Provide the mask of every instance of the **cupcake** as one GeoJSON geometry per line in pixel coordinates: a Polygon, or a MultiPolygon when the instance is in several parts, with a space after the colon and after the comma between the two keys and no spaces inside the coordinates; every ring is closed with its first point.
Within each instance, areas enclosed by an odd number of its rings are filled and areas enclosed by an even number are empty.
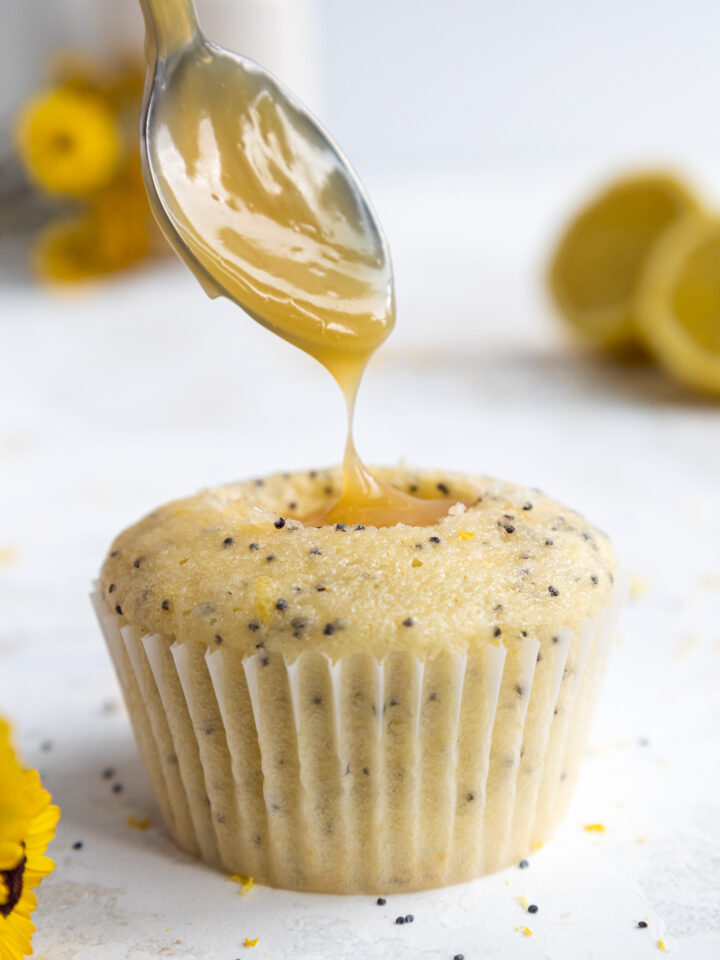
{"type": "Polygon", "coordinates": [[[515,863],[549,839],[563,814],[575,781],[619,605],[613,551],[606,537],[581,516],[538,492],[485,477],[377,469],[380,478],[424,498],[450,497],[459,501],[446,518],[430,526],[310,525],[301,518],[320,515],[338,497],[340,470],[281,475],[216,488],[160,508],[117,537],[103,566],[95,604],[126,700],[139,748],[168,828],[179,847],[226,872],[252,875],[258,882],[291,889],[340,893],[409,891],[461,882],[515,863]]]}

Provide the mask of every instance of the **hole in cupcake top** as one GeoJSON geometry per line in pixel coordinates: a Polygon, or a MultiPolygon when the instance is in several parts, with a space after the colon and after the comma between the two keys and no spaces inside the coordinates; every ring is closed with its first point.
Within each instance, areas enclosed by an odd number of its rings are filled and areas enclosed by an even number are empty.
{"type": "Polygon", "coordinates": [[[362,529],[368,526],[380,528],[403,524],[407,526],[427,526],[436,524],[443,519],[478,502],[477,492],[466,481],[459,483],[457,478],[432,475],[422,477],[410,471],[376,468],[366,474],[362,491],[355,490],[342,483],[341,470],[310,471],[306,474],[283,475],[253,482],[257,503],[280,512],[275,524],[281,529],[287,520],[295,519],[309,526],[331,526],[337,530],[362,529]]]}

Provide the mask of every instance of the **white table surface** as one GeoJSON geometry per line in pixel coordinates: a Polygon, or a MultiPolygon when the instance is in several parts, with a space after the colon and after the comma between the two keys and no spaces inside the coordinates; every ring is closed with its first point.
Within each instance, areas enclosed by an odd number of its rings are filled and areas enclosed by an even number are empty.
{"type": "Polygon", "coordinates": [[[469,199],[458,185],[421,198],[409,186],[376,196],[394,248],[401,310],[398,329],[371,367],[358,408],[357,445],[371,463],[406,458],[419,465],[478,470],[539,486],[584,512],[612,535],[623,564],[640,586],[625,612],[577,792],[557,839],[519,868],[455,888],[393,897],[381,908],[372,897],[327,897],[257,888],[243,898],[237,885],[176,851],[164,830],[136,752],[110,664],[86,596],[112,535],[158,503],[213,483],[268,471],[325,465],[338,459],[345,429],[340,397],[320,367],[263,331],[225,302],[209,303],[191,278],[172,265],[60,299],[29,286],[6,254],[0,297],[0,712],[11,718],[27,763],[38,767],[64,812],[52,851],[58,869],[40,888],[35,949],[38,960],[176,960],[423,958],[589,960],[655,957],[660,938],[677,958],[708,960],[720,956],[720,548],[720,407],[689,396],[651,369],[614,367],[576,351],[549,318],[535,282],[548,213],[563,191],[535,193],[533,200],[478,187],[469,199]],[[127,827],[128,815],[152,820],[146,832],[127,827]],[[541,908],[530,917],[517,900],[523,896],[541,908]],[[472,227],[476,214],[484,224],[504,222],[504,230],[472,227]],[[413,925],[396,926],[394,918],[414,913],[413,925]],[[588,823],[604,823],[604,835],[583,830],[588,823]],[[253,950],[242,946],[245,936],[260,939],[253,950]]]}

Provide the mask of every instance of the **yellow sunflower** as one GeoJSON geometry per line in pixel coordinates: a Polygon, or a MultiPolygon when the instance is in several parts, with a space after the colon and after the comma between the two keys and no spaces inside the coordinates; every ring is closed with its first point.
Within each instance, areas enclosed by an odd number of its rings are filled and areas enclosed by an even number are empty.
{"type": "Polygon", "coordinates": [[[129,108],[135,121],[143,90],[145,71],[144,58],[133,55],[125,56],[111,64],[77,51],[63,51],[53,56],[48,65],[48,72],[53,85],[85,94],[90,93],[100,97],[111,105],[118,112],[129,108]]]}
{"type": "Polygon", "coordinates": [[[127,161],[112,184],[96,193],[84,207],[81,213],[65,220],[50,223],[39,232],[34,249],[34,270],[39,279],[50,284],[71,284],[125,269],[139,262],[152,253],[156,234],[142,180],[139,155],[134,153],[127,161]]]}
{"type": "Polygon", "coordinates": [[[21,112],[18,123],[17,140],[20,155],[28,174],[38,185],[49,193],[75,197],[87,196],[107,185],[116,173],[122,154],[122,134],[115,114],[109,104],[97,95],[69,89],[58,88],[44,93],[29,102],[21,112]]]}
{"type": "Polygon", "coordinates": [[[11,747],[8,725],[0,719],[0,960],[19,960],[32,952],[31,940],[34,929],[30,916],[36,905],[34,890],[54,868],[54,862],[44,855],[48,845],[54,835],[59,815],[58,807],[51,805],[51,796],[43,787],[36,771],[22,769],[11,747]]]}

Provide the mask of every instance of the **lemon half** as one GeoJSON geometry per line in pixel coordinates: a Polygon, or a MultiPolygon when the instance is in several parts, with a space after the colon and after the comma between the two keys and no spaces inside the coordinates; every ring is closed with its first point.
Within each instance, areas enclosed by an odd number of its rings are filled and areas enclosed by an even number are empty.
{"type": "Polygon", "coordinates": [[[618,353],[640,341],[636,326],[635,295],[638,279],[658,238],[679,218],[700,208],[699,202],[688,188],[676,178],[666,173],[642,173],[611,183],[576,216],[560,239],[550,263],[548,282],[553,299],[562,315],[597,344],[618,353]]]}
{"type": "Polygon", "coordinates": [[[705,392],[720,395],[720,219],[693,215],[678,221],[658,242],[647,262],[639,283],[636,302],[638,325],[649,347],[662,365],[675,377],[689,386],[705,392]]]}

